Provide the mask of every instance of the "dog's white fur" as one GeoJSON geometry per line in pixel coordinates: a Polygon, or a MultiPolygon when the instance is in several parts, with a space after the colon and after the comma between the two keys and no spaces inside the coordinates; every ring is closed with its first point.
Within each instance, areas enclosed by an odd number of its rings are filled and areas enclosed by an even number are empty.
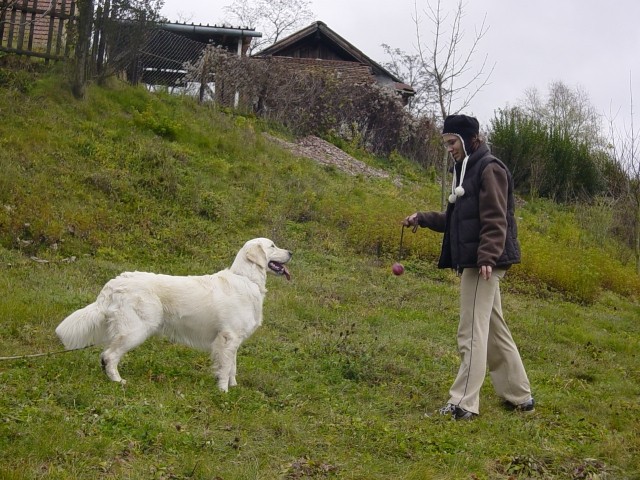
{"type": "Polygon", "coordinates": [[[118,363],[125,353],[141,344],[152,335],[161,334],[174,341],[210,352],[219,389],[226,392],[230,386],[236,386],[236,354],[239,346],[261,325],[267,270],[290,277],[284,265],[291,259],[292,253],[277,247],[270,239],[259,238],[247,241],[238,253],[231,267],[212,275],[196,276],[173,276],[142,272],[126,272],[111,280],[103,287],[95,302],[69,315],[56,329],[56,333],[67,349],[75,349],[97,344],[107,344],[100,357],[105,372],[112,381],[124,382],[118,371],[118,363]]]}

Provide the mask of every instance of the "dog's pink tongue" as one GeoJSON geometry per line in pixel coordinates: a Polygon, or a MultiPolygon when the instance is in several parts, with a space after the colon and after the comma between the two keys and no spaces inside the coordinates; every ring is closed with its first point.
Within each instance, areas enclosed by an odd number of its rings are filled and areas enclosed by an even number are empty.
{"type": "Polygon", "coordinates": [[[288,281],[290,281],[291,277],[290,273],[286,267],[287,266],[283,266],[283,273],[288,281]]]}

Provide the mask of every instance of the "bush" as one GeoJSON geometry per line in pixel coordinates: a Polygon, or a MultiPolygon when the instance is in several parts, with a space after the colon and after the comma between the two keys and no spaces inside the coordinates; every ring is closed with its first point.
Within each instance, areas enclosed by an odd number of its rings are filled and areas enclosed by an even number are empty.
{"type": "Polygon", "coordinates": [[[603,244],[600,238],[581,227],[581,222],[586,214],[582,209],[578,209],[578,215],[569,208],[560,209],[551,202],[540,200],[530,202],[518,212],[522,215],[519,231],[522,248],[522,264],[517,269],[517,281],[560,292],[572,300],[587,304],[593,303],[604,289],[609,290],[619,295],[630,298],[636,297],[640,291],[640,278],[634,271],[632,263],[625,265],[616,258],[617,254],[613,245],[603,244]]]}
{"type": "Polygon", "coordinates": [[[12,90],[15,90],[21,93],[28,93],[32,88],[38,77],[37,73],[46,70],[44,64],[19,56],[0,52],[0,88],[12,90]]]}
{"type": "Polygon", "coordinates": [[[295,136],[317,135],[323,137],[340,137],[356,148],[362,147],[377,155],[386,156],[395,151],[425,167],[433,165],[437,161],[439,153],[433,140],[440,137],[431,120],[426,118],[416,119],[407,111],[398,95],[390,89],[378,85],[370,74],[364,75],[355,80],[348,75],[341,77],[335,70],[312,63],[301,65],[283,61],[277,58],[248,58],[231,55],[219,48],[207,48],[198,62],[186,66],[191,80],[198,83],[203,78],[215,78],[216,85],[215,102],[224,107],[235,107],[238,100],[239,108],[254,112],[265,120],[280,124],[295,136]]]}
{"type": "Polygon", "coordinates": [[[491,123],[491,132],[490,139],[495,153],[510,169],[513,175],[515,187],[519,192],[535,196],[540,196],[564,202],[580,199],[590,199],[603,192],[606,186],[601,170],[602,162],[602,152],[594,151],[582,142],[554,129],[553,125],[547,125],[543,121],[527,116],[518,108],[498,111],[491,123]]]}

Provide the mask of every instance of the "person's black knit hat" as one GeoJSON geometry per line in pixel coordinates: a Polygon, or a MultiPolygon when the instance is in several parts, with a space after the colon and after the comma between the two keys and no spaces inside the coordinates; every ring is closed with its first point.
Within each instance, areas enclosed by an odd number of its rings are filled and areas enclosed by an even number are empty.
{"type": "Polygon", "coordinates": [[[471,139],[479,134],[479,121],[474,117],[461,114],[450,115],[445,118],[442,134],[452,134],[459,135],[463,141],[466,153],[468,154],[473,153],[470,151],[471,143],[471,139]]]}
{"type": "Polygon", "coordinates": [[[450,134],[458,136],[462,141],[465,154],[460,171],[460,178],[458,183],[456,168],[454,168],[452,183],[452,192],[448,199],[450,203],[455,203],[457,198],[464,196],[465,191],[462,185],[464,181],[465,174],[468,160],[471,153],[471,140],[479,134],[479,123],[476,118],[460,114],[456,115],[450,115],[445,118],[442,134],[450,134]]]}

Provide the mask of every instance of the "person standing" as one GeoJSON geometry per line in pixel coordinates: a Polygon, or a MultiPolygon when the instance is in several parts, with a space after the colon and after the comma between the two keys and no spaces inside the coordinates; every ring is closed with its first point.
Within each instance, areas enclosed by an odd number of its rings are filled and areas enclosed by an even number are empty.
{"type": "Polygon", "coordinates": [[[438,411],[457,420],[470,420],[479,414],[479,394],[488,368],[494,389],[510,408],[524,412],[534,412],[535,405],[527,375],[517,347],[503,317],[499,283],[510,266],[520,262],[520,253],[515,216],[515,201],[511,174],[505,164],[491,154],[489,147],[479,134],[479,124],[476,118],[462,114],[449,116],[445,119],[442,134],[445,147],[454,160],[452,189],[445,212],[417,212],[403,219],[403,226],[421,226],[444,234],[438,268],[453,268],[460,276],[460,317],[457,335],[457,341],[461,362],[457,376],[450,389],[448,403],[438,411]]]}

